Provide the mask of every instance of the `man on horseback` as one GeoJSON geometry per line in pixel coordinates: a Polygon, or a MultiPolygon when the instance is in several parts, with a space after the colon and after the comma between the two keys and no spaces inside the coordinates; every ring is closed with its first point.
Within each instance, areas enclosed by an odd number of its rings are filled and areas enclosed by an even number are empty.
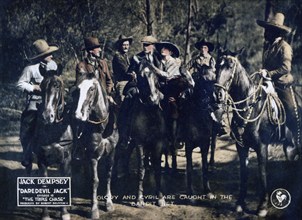
{"type": "Polygon", "coordinates": [[[179,144],[180,140],[177,140],[178,132],[179,105],[179,98],[183,92],[187,90],[190,86],[188,81],[187,81],[186,77],[182,77],[181,68],[181,61],[179,57],[180,52],[178,48],[175,44],[168,42],[161,42],[155,44],[157,51],[161,51],[162,59],[158,68],[153,64],[151,62],[147,62],[147,65],[150,69],[152,71],[158,75],[162,82],[161,89],[164,95],[164,108],[168,122],[168,126],[171,133],[171,141],[176,148],[182,148],[179,144]]]}
{"type": "Polygon", "coordinates": [[[204,108],[208,109],[209,112],[215,123],[215,126],[219,135],[223,135],[227,133],[225,129],[222,118],[217,119],[213,112],[215,111],[214,106],[214,95],[213,97],[214,90],[214,86],[216,79],[216,62],[214,58],[210,53],[214,50],[214,45],[210,42],[209,42],[204,39],[195,43],[195,48],[200,51],[199,55],[191,60],[188,64],[188,69],[192,72],[192,76],[195,82],[200,82],[201,84],[202,91],[200,91],[201,95],[199,104],[204,108]]]}
{"type": "MultiPolygon", "coordinates": [[[[84,49],[87,55],[85,56],[84,60],[78,63],[76,67],[76,83],[82,75],[89,74],[94,74],[97,79],[101,82],[102,88],[106,90],[107,100],[112,104],[116,104],[111,96],[113,91],[114,85],[112,78],[112,74],[109,69],[108,65],[105,59],[102,59],[100,54],[101,50],[100,45],[98,38],[94,37],[88,37],[84,38],[84,49]]],[[[83,156],[82,152],[84,149],[80,146],[76,146],[74,154],[74,159],[80,160],[83,156]]],[[[112,130],[114,126],[114,118],[113,114],[110,114],[109,119],[109,123],[110,129],[107,130],[112,130]]]]}
{"type": "Polygon", "coordinates": [[[105,87],[108,97],[109,101],[113,101],[111,96],[110,96],[113,90],[113,88],[114,84],[112,79],[112,75],[109,70],[106,60],[102,59],[100,54],[101,50],[100,45],[98,38],[92,37],[86,37],[84,40],[85,48],[83,49],[87,51],[87,55],[84,59],[84,60],[77,64],[76,69],[76,81],[78,81],[79,77],[84,74],[88,73],[92,73],[95,74],[96,78],[100,80],[102,83],[104,89],[105,87]]]}
{"type": "Polygon", "coordinates": [[[148,60],[154,64],[155,66],[159,67],[160,63],[160,55],[155,49],[154,45],[157,41],[156,37],[150,36],[146,36],[141,40],[143,48],[143,51],[137,54],[131,59],[129,67],[127,73],[131,79],[125,87],[123,92],[126,97],[125,98],[122,105],[120,110],[118,124],[119,128],[120,140],[120,146],[123,148],[127,148],[129,140],[131,121],[131,115],[132,97],[138,92],[136,86],[136,74],[138,74],[140,70],[142,60],[148,60]]]}
{"type": "Polygon", "coordinates": [[[25,167],[31,166],[32,160],[32,149],[30,143],[33,136],[36,125],[37,117],[37,109],[38,105],[42,103],[41,91],[40,84],[44,78],[43,73],[50,70],[57,70],[57,65],[53,58],[53,53],[59,49],[57,45],[49,45],[46,41],[42,39],[37,39],[33,44],[34,49],[36,53],[35,57],[30,58],[31,64],[23,69],[22,74],[17,83],[17,88],[27,94],[26,107],[21,116],[20,139],[23,150],[23,158],[21,164],[25,167]]]}
{"type": "Polygon", "coordinates": [[[300,117],[296,100],[294,94],[295,94],[292,86],[293,80],[293,76],[291,73],[292,49],[290,45],[283,39],[292,29],[284,25],[284,15],[281,13],[277,13],[267,21],[257,20],[257,24],[265,29],[264,35],[265,41],[264,49],[263,54],[263,68],[261,72],[264,77],[269,77],[273,82],[275,86],[276,91],[285,108],[286,114],[286,124],[293,133],[295,137],[296,141],[299,146],[300,142],[300,128],[301,126],[300,117]]]}
{"type": "Polygon", "coordinates": [[[124,99],[123,90],[126,85],[131,78],[127,73],[128,67],[129,69],[130,62],[128,54],[130,46],[131,46],[133,39],[132,37],[127,37],[123,35],[120,35],[118,41],[116,42],[116,46],[117,50],[114,56],[112,61],[112,65],[115,83],[115,88],[116,86],[118,104],[122,104],[121,103],[124,99]]]}

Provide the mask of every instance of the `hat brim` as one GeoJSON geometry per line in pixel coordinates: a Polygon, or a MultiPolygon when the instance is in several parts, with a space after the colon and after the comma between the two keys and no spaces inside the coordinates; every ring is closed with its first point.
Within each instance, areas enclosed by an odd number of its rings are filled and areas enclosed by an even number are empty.
{"type": "Polygon", "coordinates": [[[291,28],[284,25],[281,25],[273,24],[269,22],[260,20],[256,20],[257,24],[262,27],[265,28],[270,28],[277,29],[283,31],[287,33],[290,33],[291,32],[291,28]]]}
{"type": "Polygon", "coordinates": [[[180,51],[176,45],[169,42],[158,42],[160,43],[155,43],[155,46],[157,50],[158,51],[160,52],[163,47],[164,49],[164,47],[168,49],[172,52],[172,56],[176,58],[178,58],[180,54],[180,51]]]}
{"type": "Polygon", "coordinates": [[[96,46],[86,48],[85,46],[81,49],[83,50],[92,50],[96,48],[100,48],[101,46],[99,43],[98,45],[94,45],[96,46]]]}
{"type": "Polygon", "coordinates": [[[52,45],[54,46],[49,46],[48,50],[47,50],[44,52],[28,59],[33,60],[34,60],[45,56],[54,52],[58,50],[59,48],[58,46],[52,45]]]}
{"type": "Polygon", "coordinates": [[[200,48],[204,45],[208,47],[210,53],[211,52],[214,50],[214,44],[213,44],[209,42],[204,41],[200,41],[196,43],[194,44],[196,45],[194,45],[196,49],[200,50],[200,48]]]}
{"type": "Polygon", "coordinates": [[[115,44],[116,47],[120,47],[118,46],[122,45],[123,42],[128,41],[129,41],[130,46],[131,45],[133,41],[133,38],[131,37],[127,38],[125,38],[117,40],[115,44]]]}

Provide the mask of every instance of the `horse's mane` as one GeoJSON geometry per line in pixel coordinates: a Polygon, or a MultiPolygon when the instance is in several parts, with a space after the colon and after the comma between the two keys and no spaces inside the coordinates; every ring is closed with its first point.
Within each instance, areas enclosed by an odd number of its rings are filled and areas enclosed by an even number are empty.
{"type": "Polygon", "coordinates": [[[58,81],[60,84],[60,90],[62,90],[63,92],[64,87],[64,83],[62,79],[59,76],[55,75],[48,75],[48,77],[44,77],[44,78],[41,84],[41,88],[42,92],[46,92],[46,88],[48,88],[51,83],[58,81]]]}
{"type": "Polygon", "coordinates": [[[76,82],[76,86],[77,86],[82,83],[82,81],[86,80],[86,79],[90,80],[91,79],[96,78],[94,73],[84,73],[80,75],[76,82]]]}

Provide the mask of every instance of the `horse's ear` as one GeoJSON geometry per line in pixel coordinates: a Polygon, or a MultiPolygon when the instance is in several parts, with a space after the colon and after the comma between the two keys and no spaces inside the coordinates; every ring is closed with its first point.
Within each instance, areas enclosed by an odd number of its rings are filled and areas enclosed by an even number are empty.
{"type": "Polygon", "coordinates": [[[57,74],[55,74],[59,76],[62,75],[63,71],[63,65],[62,64],[58,64],[57,70],[57,74]]]}
{"type": "Polygon", "coordinates": [[[236,56],[242,55],[245,50],[245,48],[243,46],[242,48],[234,53],[238,54],[236,56]]]}

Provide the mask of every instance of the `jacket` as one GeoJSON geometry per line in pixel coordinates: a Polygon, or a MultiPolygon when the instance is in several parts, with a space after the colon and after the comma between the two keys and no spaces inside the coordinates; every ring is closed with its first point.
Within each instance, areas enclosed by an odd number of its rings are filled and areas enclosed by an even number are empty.
{"type": "Polygon", "coordinates": [[[192,74],[195,75],[194,78],[196,77],[201,78],[205,81],[212,81],[216,80],[216,75],[215,71],[216,71],[215,65],[216,67],[216,62],[214,58],[209,54],[205,55],[207,56],[200,55],[193,60],[189,62],[189,69],[191,70],[193,69],[192,74]]]}
{"type": "Polygon", "coordinates": [[[274,43],[270,45],[266,45],[263,55],[263,68],[267,70],[269,75],[275,83],[284,84],[291,84],[293,81],[293,77],[291,73],[292,51],[292,49],[290,45],[285,41],[281,38],[277,38],[274,43]]]}
{"type": "Polygon", "coordinates": [[[26,93],[27,95],[26,106],[26,110],[37,110],[37,105],[41,103],[42,101],[42,96],[38,92],[34,91],[34,85],[40,85],[44,77],[42,75],[40,71],[40,68],[46,68],[50,67],[50,69],[57,69],[57,64],[52,60],[45,66],[46,65],[41,65],[41,63],[36,63],[25,67],[16,85],[19,90],[26,93]]]}
{"type": "Polygon", "coordinates": [[[110,95],[112,93],[114,85],[112,78],[112,76],[110,72],[107,64],[105,60],[101,59],[97,59],[93,60],[87,58],[76,65],[76,81],[78,81],[79,77],[84,74],[88,73],[92,73],[95,74],[96,78],[100,80],[102,84],[103,88],[106,88],[106,93],[110,95]]]}
{"type": "Polygon", "coordinates": [[[131,78],[127,73],[130,63],[127,52],[123,54],[118,51],[117,51],[114,56],[112,61],[112,65],[114,77],[115,82],[116,81],[127,81],[131,79],[131,78]]]}

